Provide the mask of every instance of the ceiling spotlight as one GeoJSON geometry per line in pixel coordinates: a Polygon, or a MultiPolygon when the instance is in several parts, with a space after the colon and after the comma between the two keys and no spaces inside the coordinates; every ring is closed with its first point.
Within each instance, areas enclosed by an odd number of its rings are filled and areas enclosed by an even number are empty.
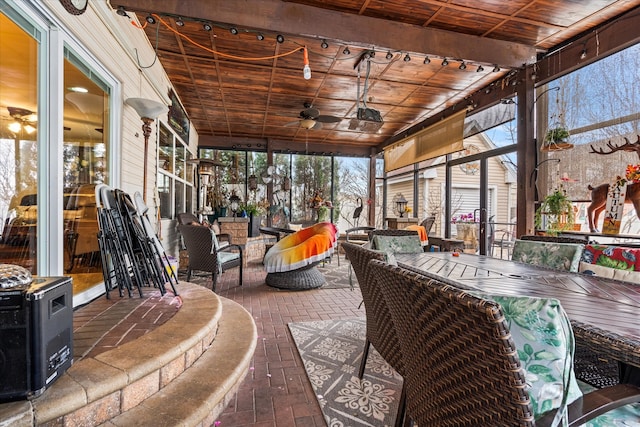
{"type": "Polygon", "coordinates": [[[465,62],[463,61],[459,66],[458,68],[461,70],[465,70],[467,68],[465,62]]]}
{"type": "Polygon", "coordinates": [[[481,66],[483,65],[479,65],[476,71],[479,72],[483,72],[484,70],[485,69],[481,66]]]}
{"type": "Polygon", "coordinates": [[[587,55],[587,53],[586,49],[584,49],[581,51],[580,58],[582,60],[586,59],[587,55]]]}
{"type": "Polygon", "coordinates": [[[184,20],[183,22],[182,18],[178,17],[176,21],[176,25],[180,27],[183,27],[184,25],[184,20]]]}
{"type": "Polygon", "coordinates": [[[326,49],[329,47],[328,43],[323,39],[321,43],[321,48],[326,49]]]}
{"type": "Polygon", "coordinates": [[[350,55],[351,52],[350,51],[348,47],[345,47],[343,51],[343,54],[346,55],[350,55]]]}
{"type": "Polygon", "coordinates": [[[425,57],[424,62],[423,60],[423,64],[425,64],[425,65],[430,63],[431,62],[429,58],[430,57],[425,57]]]}
{"type": "Polygon", "coordinates": [[[389,50],[386,55],[386,59],[389,60],[393,58],[393,56],[391,52],[389,50]]]}
{"type": "Polygon", "coordinates": [[[444,58],[441,64],[443,66],[447,66],[449,63],[447,59],[445,58],[444,58]]]}
{"type": "Polygon", "coordinates": [[[238,29],[234,27],[231,27],[229,30],[231,34],[236,35],[238,34],[238,29]]]}
{"type": "Polygon", "coordinates": [[[121,16],[125,17],[130,18],[125,9],[123,6],[119,6],[117,9],[116,13],[121,16]]]}
{"type": "Polygon", "coordinates": [[[277,42],[279,43],[283,43],[285,40],[284,36],[279,34],[276,37],[277,42]]]}
{"type": "Polygon", "coordinates": [[[206,31],[212,31],[212,27],[211,24],[207,23],[204,23],[203,25],[203,29],[206,31]]]}
{"type": "Polygon", "coordinates": [[[256,36],[256,39],[260,41],[264,40],[264,35],[262,33],[258,33],[256,36]]]}
{"type": "Polygon", "coordinates": [[[156,22],[155,18],[151,15],[147,15],[146,20],[149,24],[155,24],[156,22]]]}
{"type": "Polygon", "coordinates": [[[496,64],[493,69],[492,71],[494,72],[498,72],[500,71],[500,67],[496,64]]]}
{"type": "Polygon", "coordinates": [[[410,55],[407,53],[404,58],[404,60],[403,58],[404,62],[410,62],[411,60],[410,55]]]}

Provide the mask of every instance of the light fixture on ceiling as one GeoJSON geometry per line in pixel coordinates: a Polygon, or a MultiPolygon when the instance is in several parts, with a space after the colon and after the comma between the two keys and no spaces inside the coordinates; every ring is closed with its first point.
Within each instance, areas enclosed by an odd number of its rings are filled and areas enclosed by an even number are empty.
{"type": "Polygon", "coordinates": [[[323,49],[327,49],[329,46],[327,42],[323,39],[321,43],[321,48],[323,49]]]}
{"type": "Polygon", "coordinates": [[[345,47],[343,50],[343,54],[346,55],[350,55],[351,52],[350,51],[348,47],[345,47]]]}
{"type": "Polygon", "coordinates": [[[123,6],[118,6],[118,7],[116,11],[117,14],[124,17],[130,18],[125,9],[123,6]]]}
{"type": "Polygon", "coordinates": [[[155,24],[156,23],[156,19],[151,15],[147,15],[145,19],[147,23],[151,24],[155,24]]]}
{"type": "Polygon", "coordinates": [[[483,65],[479,65],[476,71],[479,72],[483,72],[484,70],[485,69],[481,66],[483,65]]]}
{"type": "Polygon", "coordinates": [[[149,136],[151,135],[151,124],[161,113],[167,109],[166,105],[157,101],[141,98],[129,98],[125,100],[125,104],[133,107],[140,117],[143,122],[142,128],[144,139],[144,149],[143,154],[144,158],[143,175],[143,198],[146,202],[147,177],[148,149],[149,136]]]}
{"type": "Polygon", "coordinates": [[[256,39],[260,41],[264,40],[265,37],[264,36],[262,33],[258,33],[256,36],[256,39]]]}
{"type": "Polygon", "coordinates": [[[181,17],[178,17],[176,20],[176,25],[180,27],[184,26],[185,25],[184,22],[181,17]]]}
{"type": "Polygon", "coordinates": [[[307,119],[300,120],[300,127],[301,127],[308,130],[313,128],[316,124],[317,123],[315,120],[307,118],[307,119]]]}
{"type": "Polygon", "coordinates": [[[464,61],[462,61],[458,68],[461,70],[465,70],[467,67],[464,61]]]}
{"type": "Polygon", "coordinates": [[[305,80],[307,80],[311,79],[311,71],[309,63],[308,52],[307,48],[305,46],[303,49],[303,58],[304,62],[303,71],[303,76],[305,80]]]}
{"type": "Polygon", "coordinates": [[[37,118],[34,112],[25,108],[15,107],[7,107],[10,115],[15,121],[8,125],[9,130],[16,134],[24,130],[28,134],[33,134],[36,130],[36,124],[37,118]]]}
{"type": "Polygon", "coordinates": [[[425,57],[424,62],[423,60],[423,64],[427,65],[428,64],[432,61],[428,58],[430,57],[425,57]]]}
{"type": "Polygon", "coordinates": [[[393,57],[393,55],[389,50],[386,55],[386,59],[389,60],[391,60],[393,57]]]}
{"type": "Polygon", "coordinates": [[[500,71],[500,67],[496,64],[493,69],[492,71],[494,72],[498,72],[500,71]]]}
{"type": "Polygon", "coordinates": [[[280,34],[279,33],[276,37],[277,42],[279,43],[283,43],[285,40],[284,36],[280,34]]]}
{"type": "Polygon", "coordinates": [[[204,23],[203,25],[203,29],[206,31],[212,31],[212,25],[208,23],[204,23]]]}
{"type": "Polygon", "coordinates": [[[582,60],[586,59],[587,55],[587,51],[586,48],[583,48],[580,55],[580,59],[582,60]]]}
{"type": "Polygon", "coordinates": [[[409,62],[411,61],[411,57],[410,57],[409,53],[407,53],[404,58],[404,60],[403,58],[404,62],[409,62]]]}
{"type": "Polygon", "coordinates": [[[230,33],[234,35],[237,35],[238,33],[238,29],[234,27],[231,27],[229,30],[230,33]]]}
{"type": "Polygon", "coordinates": [[[88,93],[88,89],[78,86],[74,86],[68,88],[69,91],[77,93],[88,93]]]}
{"type": "Polygon", "coordinates": [[[449,63],[447,59],[448,58],[444,58],[441,64],[443,67],[448,65],[449,63]]]}

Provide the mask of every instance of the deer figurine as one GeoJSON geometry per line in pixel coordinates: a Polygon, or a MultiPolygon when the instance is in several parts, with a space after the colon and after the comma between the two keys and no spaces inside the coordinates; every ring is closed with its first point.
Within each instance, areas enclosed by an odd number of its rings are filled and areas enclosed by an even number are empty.
{"type": "MultiPolygon", "coordinates": [[[[605,209],[609,187],[609,184],[602,184],[595,187],[589,185],[588,188],[591,192],[591,202],[587,209],[587,213],[589,224],[589,228],[591,232],[599,232],[596,227],[601,212],[605,209]]],[[[625,137],[625,143],[621,145],[614,145],[610,140],[607,144],[610,150],[605,152],[602,148],[597,150],[591,145],[591,153],[602,155],[607,155],[619,151],[636,152],[640,159],[640,134],[635,142],[631,142],[625,137]]],[[[625,203],[632,203],[640,220],[640,183],[628,183],[626,192],[625,203]]]]}

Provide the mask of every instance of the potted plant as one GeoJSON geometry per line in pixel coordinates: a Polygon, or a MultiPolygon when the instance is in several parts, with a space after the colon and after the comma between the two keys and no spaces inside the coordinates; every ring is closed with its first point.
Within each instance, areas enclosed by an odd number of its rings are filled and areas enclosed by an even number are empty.
{"type": "Polygon", "coordinates": [[[572,229],[574,222],[574,209],[572,201],[568,198],[565,192],[562,188],[558,188],[552,193],[546,196],[540,205],[536,210],[534,220],[536,229],[540,229],[544,226],[547,233],[552,234],[556,234],[561,231],[572,229]]]}
{"type": "Polygon", "coordinates": [[[547,130],[542,145],[542,150],[547,151],[564,150],[573,147],[573,144],[569,143],[568,139],[570,135],[568,129],[564,126],[560,125],[551,128],[547,130]]]}

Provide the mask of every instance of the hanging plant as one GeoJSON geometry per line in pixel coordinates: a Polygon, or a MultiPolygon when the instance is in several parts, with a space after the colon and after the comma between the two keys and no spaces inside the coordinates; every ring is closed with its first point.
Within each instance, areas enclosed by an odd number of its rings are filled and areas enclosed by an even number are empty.
{"type": "Polygon", "coordinates": [[[568,129],[564,126],[557,126],[550,129],[546,133],[542,145],[541,150],[546,151],[550,151],[565,150],[573,147],[573,144],[569,143],[568,139],[570,135],[568,129]]]}

